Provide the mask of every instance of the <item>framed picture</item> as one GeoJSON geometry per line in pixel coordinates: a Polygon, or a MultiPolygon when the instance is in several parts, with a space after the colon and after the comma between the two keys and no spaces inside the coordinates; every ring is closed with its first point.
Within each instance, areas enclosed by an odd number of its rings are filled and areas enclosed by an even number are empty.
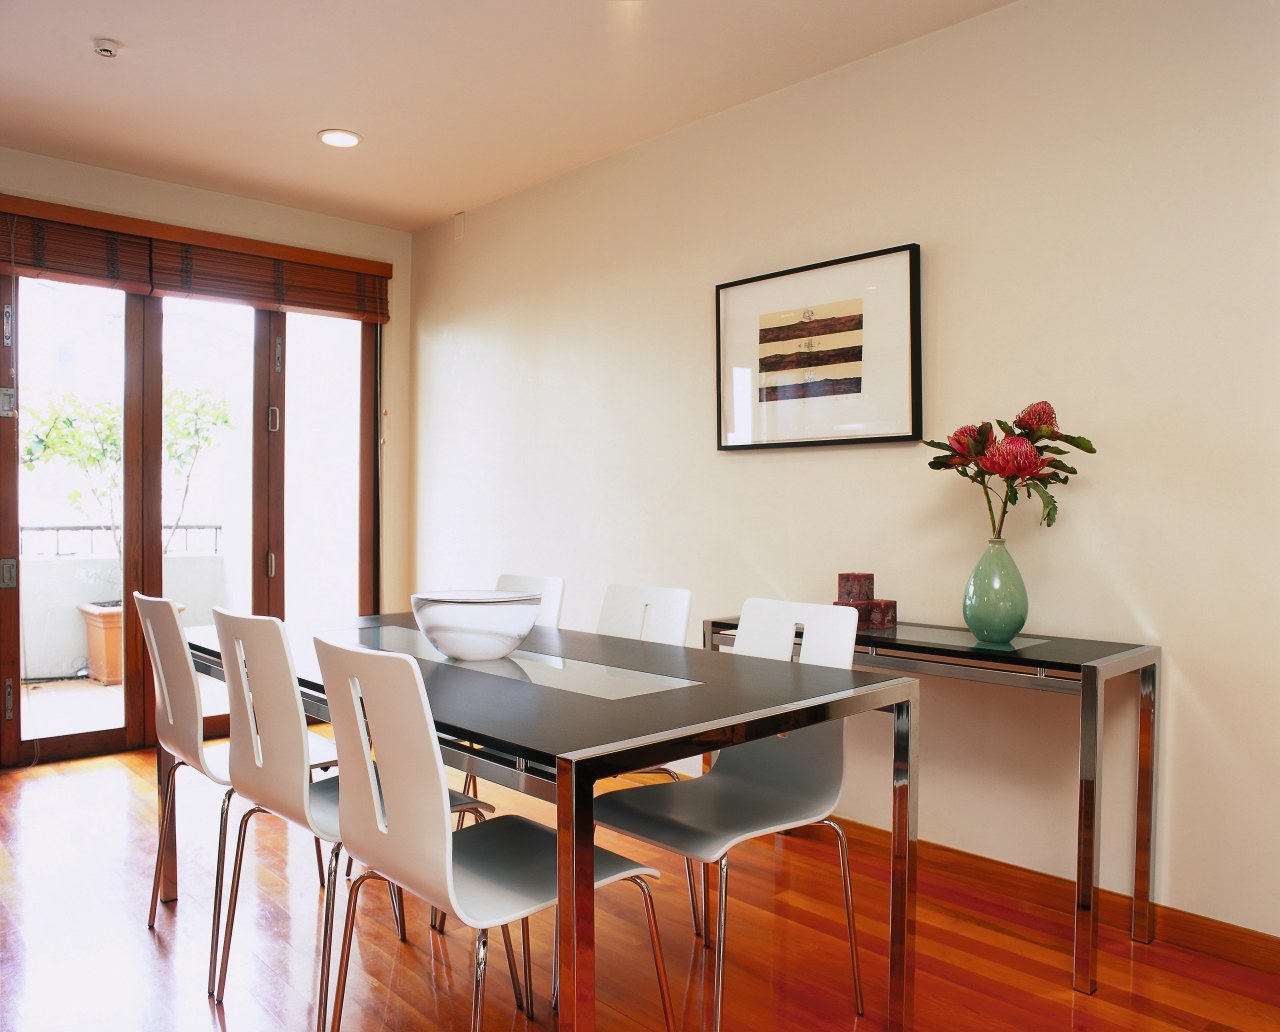
{"type": "Polygon", "coordinates": [[[718,449],[725,450],[812,445],[914,441],[922,438],[919,245],[914,243],[717,285],[717,408],[718,449]]]}

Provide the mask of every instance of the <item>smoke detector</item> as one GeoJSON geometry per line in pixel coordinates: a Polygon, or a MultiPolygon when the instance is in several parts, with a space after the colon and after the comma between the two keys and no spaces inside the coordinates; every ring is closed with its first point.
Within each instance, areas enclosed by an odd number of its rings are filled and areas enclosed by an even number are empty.
{"type": "Polygon", "coordinates": [[[93,40],[93,50],[97,55],[108,58],[113,58],[117,56],[122,46],[120,42],[112,39],[104,38],[97,38],[93,40]]]}

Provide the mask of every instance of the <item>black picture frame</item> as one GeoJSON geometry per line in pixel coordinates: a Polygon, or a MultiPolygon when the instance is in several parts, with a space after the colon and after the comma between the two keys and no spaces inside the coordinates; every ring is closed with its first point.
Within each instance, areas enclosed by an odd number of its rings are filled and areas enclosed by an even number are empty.
{"type": "Polygon", "coordinates": [[[920,246],[911,243],[716,285],[717,448],[723,450],[916,441],[922,439],[920,292],[920,246]]]}

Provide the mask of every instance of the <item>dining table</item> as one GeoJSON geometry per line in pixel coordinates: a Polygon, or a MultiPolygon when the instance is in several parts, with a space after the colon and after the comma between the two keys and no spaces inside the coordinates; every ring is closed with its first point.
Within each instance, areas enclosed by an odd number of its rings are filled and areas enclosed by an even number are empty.
{"type": "MultiPolygon", "coordinates": [[[[830,668],[539,626],[508,657],[484,662],[456,662],[435,651],[408,613],[363,617],[342,627],[287,624],[304,712],[325,721],[329,713],[312,642],[315,637],[410,655],[418,659],[445,761],[455,768],[549,801],[555,805],[558,856],[559,1026],[562,1032],[594,1032],[595,1028],[594,798],[597,781],[824,722],[879,711],[892,713],[890,888],[885,1026],[894,1032],[912,1028],[915,909],[919,684],[917,678],[881,672],[830,668]]],[[[220,677],[221,657],[213,627],[191,627],[185,632],[198,670],[220,677]]],[[[173,856],[165,857],[167,887],[177,893],[173,856]]]]}

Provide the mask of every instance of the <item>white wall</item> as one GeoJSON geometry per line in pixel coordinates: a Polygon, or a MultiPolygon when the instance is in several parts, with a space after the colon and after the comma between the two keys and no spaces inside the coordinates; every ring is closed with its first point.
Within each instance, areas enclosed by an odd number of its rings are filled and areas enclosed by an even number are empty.
{"type": "MultiPolygon", "coordinates": [[[[1280,896],[1269,890],[1280,831],[1266,792],[1280,780],[1280,700],[1269,640],[1278,563],[1271,533],[1278,493],[1265,456],[1279,370],[1280,6],[1261,0],[1028,0],[815,79],[468,214],[461,241],[446,224],[414,238],[414,345],[417,355],[417,584],[486,584],[503,569],[566,576],[565,626],[592,627],[606,581],[677,583],[693,588],[695,618],[732,612],[748,594],[831,600],[838,570],[870,570],[906,620],[958,623],[961,588],[988,535],[977,489],[929,469],[923,444],[717,453],[714,402],[714,284],[909,241],[922,244],[926,438],[1048,398],[1058,407],[1064,430],[1092,437],[1100,451],[1060,493],[1061,521],[1046,530],[1020,505],[1005,530],[1032,593],[1029,630],[1164,646],[1155,894],[1166,905],[1280,935],[1280,896]]],[[[924,685],[920,836],[1063,876],[1073,876],[1077,729],[1073,698],[933,679],[924,685]]],[[[1112,692],[1104,754],[1103,886],[1130,890],[1133,692],[1112,692]]],[[[843,812],[884,824],[888,725],[871,718],[849,731],[860,781],[843,812]]]]}
{"type": "Polygon", "coordinates": [[[411,589],[412,496],[408,483],[412,452],[411,428],[411,354],[409,330],[411,237],[406,233],[36,155],[0,148],[0,192],[176,225],[392,263],[394,269],[389,298],[391,321],[384,327],[383,420],[383,479],[382,512],[384,557],[382,577],[384,610],[404,609],[411,589]]]}

